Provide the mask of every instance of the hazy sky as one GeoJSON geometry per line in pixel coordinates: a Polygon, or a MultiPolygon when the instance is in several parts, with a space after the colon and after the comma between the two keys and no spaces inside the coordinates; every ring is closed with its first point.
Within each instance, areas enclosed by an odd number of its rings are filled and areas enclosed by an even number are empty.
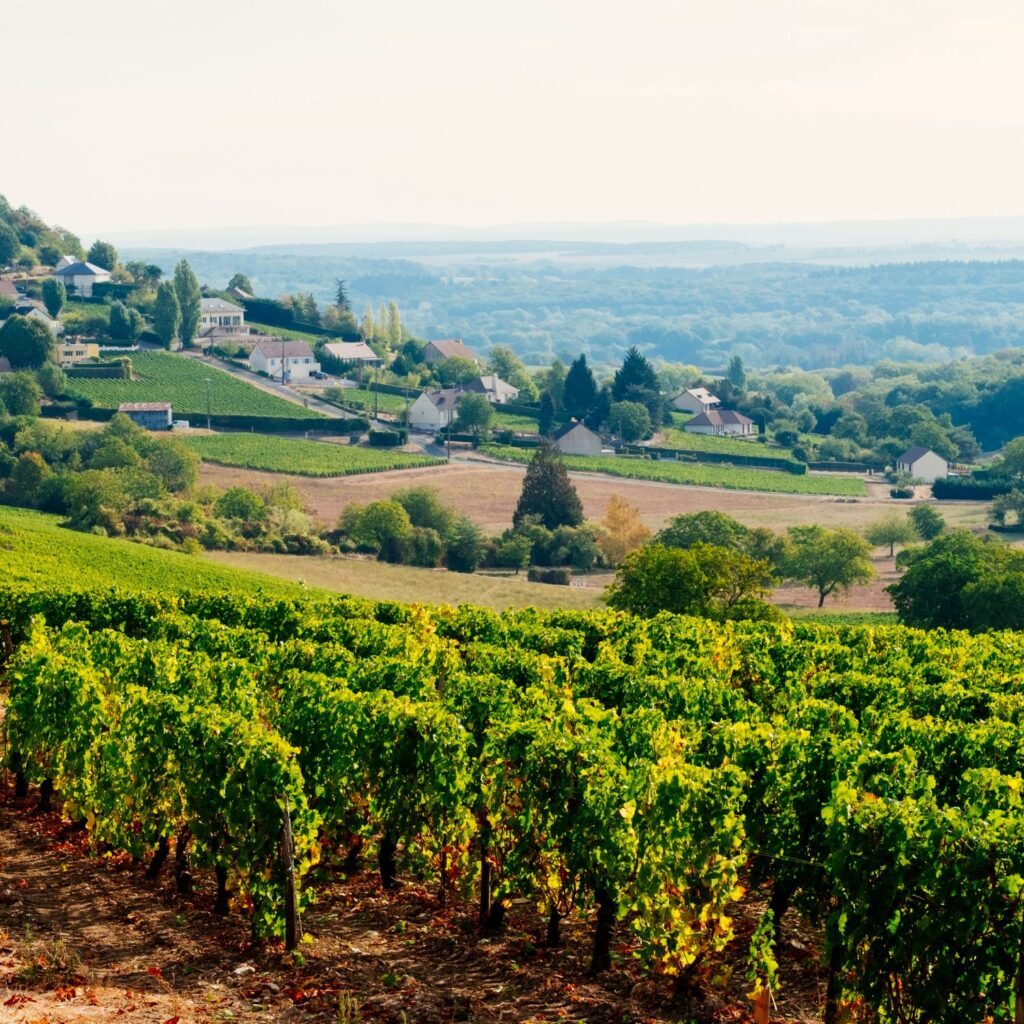
{"type": "Polygon", "coordinates": [[[0,0],[0,59],[5,87],[5,127],[0,140],[0,192],[85,235],[102,230],[265,224],[329,224],[408,221],[479,225],[519,221],[780,221],[1024,213],[1024,5],[1012,0],[619,0],[149,0],[0,0]]]}

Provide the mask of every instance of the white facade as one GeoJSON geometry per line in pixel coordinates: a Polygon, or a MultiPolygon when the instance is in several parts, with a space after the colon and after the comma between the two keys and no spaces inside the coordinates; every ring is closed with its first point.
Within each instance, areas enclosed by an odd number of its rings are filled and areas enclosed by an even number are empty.
{"type": "Polygon", "coordinates": [[[473,379],[466,386],[466,390],[484,395],[493,404],[503,404],[515,401],[519,396],[519,389],[504,381],[496,375],[492,374],[473,379]]]}
{"type": "Polygon", "coordinates": [[[320,372],[320,365],[316,360],[311,349],[304,342],[284,341],[265,341],[256,345],[249,356],[248,363],[251,370],[263,372],[272,377],[289,381],[307,379],[314,373],[320,372]]]}
{"type": "Polygon", "coordinates": [[[410,428],[423,431],[432,432],[448,427],[456,418],[458,402],[463,393],[459,388],[421,393],[411,405],[408,412],[408,424],[410,428]]]}
{"type": "Polygon", "coordinates": [[[675,409],[696,414],[709,411],[717,407],[721,403],[718,398],[703,388],[686,389],[672,400],[672,404],[675,409]]]}
{"type": "Polygon", "coordinates": [[[732,410],[712,410],[696,415],[684,425],[684,430],[691,433],[715,436],[750,436],[756,434],[756,427],[752,420],[732,410]]]}
{"type": "Polygon", "coordinates": [[[578,422],[569,425],[555,434],[555,444],[562,453],[577,455],[600,455],[602,451],[602,442],[600,436],[586,427],[583,423],[578,422]]]}
{"type": "Polygon", "coordinates": [[[217,298],[202,298],[200,302],[201,322],[201,328],[220,328],[223,333],[229,333],[240,332],[244,330],[244,309],[228,301],[217,298]]]}
{"type": "Polygon", "coordinates": [[[912,451],[906,453],[896,461],[896,471],[909,473],[912,478],[927,483],[932,483],[948,476],[949,469],[948,462],[938,454],[930,450],[919,452],[912,451]]]}
{"type": "Polygon", "coordinates": [[[75,262],[56,271],[54,276],[58,278],[65,286],[69,293],[77,297],[88,298],[92,296],[94,284],[110,281],[111,273],[105,269],[89,263],[75,262]]]}

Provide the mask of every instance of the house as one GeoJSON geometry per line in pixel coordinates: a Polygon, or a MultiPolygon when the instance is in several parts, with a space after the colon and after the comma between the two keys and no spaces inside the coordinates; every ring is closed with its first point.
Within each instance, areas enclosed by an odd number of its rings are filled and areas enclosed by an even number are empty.
{"type": "Polygon", "coordinates": [[[153,430],[167,430],[171,428],[172,422],[172,408],[170,403],[146,403],[123,403],[118,406],[118,412],[126,415],[136,424],[146,429],[153,430]]]}
{"type": "Polygon", "coordinates": [[[916,446],[909,449],[896,459],[896,471],[900,473],[908,473],[912,478],[927,483],[933,483],[936,479],[948,477],[949,467],[947,460],[931,450],[920,446],[916,446]]]}
{"type": "Polygon", "coordinates": [[[342,364],[353,366],[381,366],[383,361],[365,342],[350,342],[348,343],[327,343],[322,346],[323,351],[342,364]]]}
{"type": "Polygon", "coordinates": [[[22,296],[14,306],[0,309],[0,323],[13,315],[18,315],[38,321],[48,328],[55,336],[63,333],[65,327],[61,322],[50,317],[44,305],[36,300],[28,299],[22,296]]]}
{"type": "Polygon", "coordinates": [[[725,435],[752,436],[756,433],[755,425],[751,419],[733,410],[712,410],[697,414],[684,424],[684,430],[688,432],[718,436],[725,435]]]}
{"type": "Polygon", "coordinates": [[[245,329],[244,316],[245,312],[244,308],[220,298],[200,298],[200,330],[217,328],[220,334],[242,333],[245,329]]]}
{"type": "Polygon", "coordinates": [[[552,435],[556,446],[563,454],[584,455],[600,455],[602,451],[602,442],[600,436],[586,427],[584,423],[572,420],[552,435]]]}
{"type": "Polygon", "coordinates": [[[69,293],[82,298],[92,297],[94,285],[110,281],[111,275],[110,271],[90,263],[77,261],[56,271],[54,276],[63,283],[69,293]]]}
{"type": "Polygon", "coordinates": [[[420,394],[408,409],[408,424],[411,428],[426,431],[437,431],[450,425],[456,417],[458,403],[467,392],[461,388],[452,388],[427,391],[420,394]]]}
{"type": "Polygon", "coordinates": [[[9,360],[6,356],[0,356],[0,374],[9,373],[13,372],[13,368],[9,360]]]}
{"type": "Polygon", "coordinates": [[[482,367],[483,361],[480,356],[467,346],[459,339],[448,339],[428,342],[423,351],[424,360],[428,363],[436,363],[451,358],[461,358],[473,362],[482,367]]]}
{"type": "Polygon", "coordinates": [[[66,368],[86,360],[99,358],[99,345],[95,343],[77,342],[60,343],[56,349],[56,359],[60,368],[66,368]]]}
{"type": "Polygon", "coordinates": [[[484,395],[492,404],[503,404],[514,401],[519,397],[519,390],[501,379],[496,375],[486,375],[472,380],[463,386],[466,390],[475,393],[484,395]]]}
{"type": "Polygon", "coordinates": [[[251,299],[255,297],[248,292],[236,286],[227,289],[227,293],[234,298],[240,300],[251,299]]]}
{"type": "Polygon", "coordinates": [[[686,389],[672,399],[672,406],[678,410],[697,414],[709,412],[720,404],[720,400],[706,389],[702,387],[698,388],[686,389]]]}
{"type": "Polygon", "coordinates": [[[74,265],[77,261],[75,257],[68,255],[62,255],[54,267],[54,272],[58,271],[70,266],[74,265]]]}
{"type": "Polygon", "coordinates": [[[290,341],[275,339],[265,339],[258,342],[253,348],[248,359],[249,368],[281,379],[285,382],[308,378],[314,373],[320,372],[320,365],[316,360],[309,345],[301,341],[290,341]]]}

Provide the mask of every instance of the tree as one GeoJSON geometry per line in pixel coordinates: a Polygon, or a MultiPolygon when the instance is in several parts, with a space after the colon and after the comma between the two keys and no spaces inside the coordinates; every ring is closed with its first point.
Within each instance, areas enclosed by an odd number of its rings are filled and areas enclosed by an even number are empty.
{"type": "Polygon", "coordinates": [[[34,374],[46,397],[55,397],[66,393],[67,378],[62,369],[54,363],[46,363],[34,374]]]}
{"type": "Polygon", "coordinates": [[[956,460],[958,450],[956,445],[951,441],[946,430],[939,424],[933,420],[931,421],[923,421],[914,426],[910,434],[910,440],[913,445],[930,449],[948,461],[956,460]]]}
{"type": "Polygon", "coordinates": [[[538,432],[543,437],[550,436],[554,427],[557,413],[557,409],[556,404],[550,392],[546,390],[541,394],[538,422],[538,432]]]}
{"type": "Polygon", "coordinates": [[[335,281],[336,291],[336,305],[339,311],[344,312],[351,312],[351,307],[350,300],[347,291],[345,281],[339,278],[335,281]]]}
{"type": "Polygon", "coordinates": [[[111,339],[126,341],[134,341],[141,335],[144,325],[143,317],[136,309],[128,307],[119,300],[115,300],[110,307],[109,332],[111,339]]]}
{"type": "Polygon", "coordinates": [[[597,535],[597,543],[607,563],[613,566],[620,564],[629,553],[643,546],[651,538],[651,532],[642,521],[638,509],[630,505],[620,495],[613,495],[609,500],[603,520],[598,524],[597,535]]]}
{"type": "Polygon", "coordinates": [[[790,550],[786,560],[785,573],[788,578],[807,585],[816,590],[819,596],[818,607],[822,607],[827,596],[837,591],[845,591],[855,584],[869,582],[875,575],[870,559],[871,549],[866,541],[847,527],[830,530],[817,526],[800,526],[789,529],[790,550]]]}
{"type": "Polygon", "coordinates": [[[906,516],[892,510],[873,523],[868,525],[864,531],[866,539],[873,545],[877,547],[889,546],[889,557],[893,557],[896,544],[907,544],[917,539],[917,532],[912,521],[906,516]]]}
{"type": "Polygon", "coordinates": [[[945,528],[945,520],[939,511],[931,506],[923,503],[914,506],[909,513],[910,519],[919,537],[924,540],[929,541],[941,534],[945,528]]]}
{"type": "Polygon", "coordinates": [[[1001,468],[1005,474],[1012,476],[1024,476],[1024,437],[1017,437],[1006,444],[1002,452],[1001,468]]]}
{"type": "Polygon", "coordinates": [[[231,290],[235,289],[243,291],[250,295],[254,295],[255,291],[249,278],[245,273],[239,272],[235,272],[228,282],[227,289],[231,290]]]}
{"type": "Polygon", "coordinates": [[[184,345],[191,345],[198,332],[201,319],[201,292],[199,283],[187,260],[183,259],[175,266],[173,284],[180,311],[180,322],[179,335],[184,345]]]}
{"type": "Polygon", "coordinates": [[[262,520],[266,513],[265,503],[260,496],[242,486],[237,486],[228,489],[218,496],[214,505],[214,512],[220,517],[247,522],[256,522],[262,520]]]}
{"type": "Polygon", "coordinates": [[[746,550],[752,531],[727,514],[716,510],[706,510],[677,516],[655,536],[655,543],[668,547],[689,548],[701,543],[738,550],[746,550]]]}
{"type": "Polygon", "coordinates": [[[525,366],[516,354],[508,346],[498,345],[491,348],[487,372],[495,375],[517,388],[520,392],[520,401],[533,401],[538,398],[537,384],[527,371],[525,366]]]}
{"type": "Polygon", "coordinates": [[[39,415],[42,390],[32,375],[26,372],[17,372],[0,376],[0,405],[6,408],[8,414],[12,416],[26,416],[35,417],[39,415]]]}
{"type": "Polygon", "coordinates": [[[476,440],[486,435],[494,418],[494,408],[484,395],[472,393],[464,393],[458,403],[455,430],[472,434],[476,440]]]}
{"type": "Polygon", "coordinates": [[[49,329],[37,320],[15,314],[9,317],[0,329],[0,355],[6,356],[13,368],[39,368],[47,362],[52,361],[55,349],[55,338],[49,329]]]}
{"type": "Polygon", "coordinates": [[[51,317],[57,318],[66,303],[67,295],[65,285],[58,279],[54,277],[46,277],[42,284],[42,299],[51,317]]]}
{"type": "Polygon", "coordinates": [[[88,262],[113,272],[118,267],[118,254],[116,248],[110,243],[99,240],[95,240],[89,250],[87,256],[88,262]]]}
{"type": "Polygon", "coordinates": [[[461,357],[452,357],[443,360],[437,364],[437,374],[443,385],[447,387],[463,384],[479,376],[480,371],[476,363],[469,359],[461,357]]]}
{"type": "Polygon", "coordinates": [[[386,334],[389,348],[396,352],[401,347],[403,340],[403,329],[399,310],[396,302],[390,301],[388,304],[387,315],[386,334]]]}
{"type": "Polygon", "coordinates": [[[567,418],[582,420],[591,410],[596,402],[598,390],[593,374],[587,364],[585,354],[581,354],[572,362],[565,379],[563,390],[563,407],[567,418]]]}
{"type": "Polygon", "coordinates": [[[372,305],[368,304],[365,308],[360,328],[360,334],[363,341],[369,343],[373,341],[376,335],[376,326],[374,320],[372,305]]]}
{"type": "Polygon", "coordinates": [[[480,528],[467,517],[461,517],[455,527],[453,535],[448,544],[445,557],[446,566],[450,571],[464,573],[475,572],[486,551],[487,540],[480,528]]]}
{"type": "Polygon", "coordinates": [[[411,487],[394,492],[391,497],[405,509],[414,527],[435,530],[440,537],[445,539],[451,536],[456,520],[456,516],[453,510],[442,502],[438,490],[430,487],[411,487]]]}
{"type": "Polygon", "coordinates": [[[156,444],[146,461],[146,467],[161,483],[169,491],[173,493],[189,490],[195,485],[198,475],[200,460],[197,455],[180,442],[168,440],[156,444]]]}
{"type": "Polygon", "coordinates": [[[1008,517],[1013,517],[1015,524],[1018,528],[1024,527],[1024,490],[1015,487],[1013,490],[998,496],[993,501],[989,517],[995,522],[1001,525],[1006,525],[1008,517]]]}
{"type": "Polygon", "coordinates": [[[21,252],[21,244],[17,234],[5,221],[0,220],[0,267],[6,267],[14,264],[21,252]]]}
{"type": "Polygon", "coordinates": [[[608,422],[609,428],[627,442],[637,441],[649,436],[652,430],[651,419],[647,407],[637,402],[627,401],[622,401],[611,404],[608,422]]]}
{"type": "Polygon", "coordinates": [[[181,324],[181,318],[180,307],[175,289],[169,282],[162,282],[158,288],[153,314],[154,332],[166,348],[170,348],[172,342],[178,334],[181,324]]]}
{"type": "Polygon", "coordinates": [[[653,424],[662,424],[664,417],[664,403],[660,394],[657,374],[651,364],[634,345],[628,350],[620,368],[615,374],[612,385],[612,401],[632,401],[639,402],[647,407],[653,424]]]}
{"type": "Polygon", "coordinates": [[[339,529],[346,533],[360,546],[376,550],[379,560],[398,563],[405,561],[406,545],[411,536],[413,527],[408,513],[397,501],[383,500],[370,503],[364,508],[354,505],[347,507],[339,521],[339,529]]]}
{"type": "Polygon", "coordinates": [[[743,392],[746,388],[746,375],[744,366],[741,358],[738,354],[734,354],[729,361],[726,373],[726,378],[732,386],[737,392],[743,392]]]}
{"type": "Polygon", "coordinates": [[[583,509],[578,495],[570,480],[557,448],[547,440],[542,440],[526,470],[522,490],[513,517],[513,524],[517,526],[529,517],[535,517],[550,530],[563,525],[578,526],[583,522],[583,509]]]}
{"type": "Polygon", "coordinates": [[[38,452],[31,451],[20,454],[4,489],[4,495],[16,504],[32,507],[37,505],[42,484],[52,473],[42,456],[38,452]]]}

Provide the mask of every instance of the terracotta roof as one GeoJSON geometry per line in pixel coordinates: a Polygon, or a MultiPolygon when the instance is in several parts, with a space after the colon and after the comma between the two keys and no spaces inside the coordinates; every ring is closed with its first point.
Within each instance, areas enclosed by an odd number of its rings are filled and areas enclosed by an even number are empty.
{"type": "Polygon", "coordinates": [[[753,421],[745,416],[733,410],[712,410],[698,414],[684,424],[684,429],[688,429],[694,426],[720,426],[728,424],[753,425],[753,421]]]}
{"type": "Polygon", "coordinates": [[[927,454],[937,455],[933,450],[920,446],[913,446],[897,458],[897,462],[909,464],[913,464],[927,454]]]}
{"type": "Polygon", "coordinates": [[[259,351],[267,358],[284,358],[288,359],[313,356],[312,350],[308,344],[302,341],[263,340],[257,343],[252,352],[259,351]]]}
{"type": "Polygon", "coordinates": [[[428,342],[428,347],[432,346],[437,351],[445,358],[464,358],[476,362],[482,362],[480,356],[458,339],[446,339],[428,342]]]}
{"type": "Polygon", "coordinates": [[[172,407],[170,403],[138,402],[140,403],[123,403],[118,406],[118,412],[153,412],[162,411],[170,412],[172,407]]]}

